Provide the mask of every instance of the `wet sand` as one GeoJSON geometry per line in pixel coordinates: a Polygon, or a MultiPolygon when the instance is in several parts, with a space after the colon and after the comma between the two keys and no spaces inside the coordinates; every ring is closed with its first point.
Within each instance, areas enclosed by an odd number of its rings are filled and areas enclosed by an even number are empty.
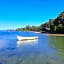
{"type": "Polygon", "coordinates": [[[64,34],[45,34],[48,36],[64,36],[64,34]]]}

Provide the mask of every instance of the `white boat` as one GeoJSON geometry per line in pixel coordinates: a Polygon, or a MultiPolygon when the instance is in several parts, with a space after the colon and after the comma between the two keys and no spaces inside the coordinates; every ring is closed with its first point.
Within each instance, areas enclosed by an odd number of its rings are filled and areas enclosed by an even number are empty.
{"type": "Polygon", "coordinates": [[[33,37],[29,37],[17,36],[17,38],[19,41],[24,40],[31,40],[38,39],[38,37],[37,36],[33,37]]]}

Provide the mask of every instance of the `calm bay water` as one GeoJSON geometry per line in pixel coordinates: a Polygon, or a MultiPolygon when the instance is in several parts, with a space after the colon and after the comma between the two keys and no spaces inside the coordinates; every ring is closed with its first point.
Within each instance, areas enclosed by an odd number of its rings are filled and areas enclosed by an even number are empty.
{"type": "Polygon", "coordinates": [[[44,34],[40,34],[29,32],[14,32],[0,31],[0,64],[64,64],[64,37],[57,37],[47,36],[44,34]],[[16,37],[17,35],[24,36],[36,36],[40,37],[36,40],[21,41],[18,41],[16,37]]]}

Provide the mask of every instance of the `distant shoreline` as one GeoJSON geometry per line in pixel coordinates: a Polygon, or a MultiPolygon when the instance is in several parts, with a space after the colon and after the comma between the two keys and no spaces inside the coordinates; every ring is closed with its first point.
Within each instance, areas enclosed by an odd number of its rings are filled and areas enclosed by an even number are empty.
{"type": "Polygon", "coordinates": [[[40,33],[42,32],[31,31],[28,32],[40,33]]]}
{"type": "Polygon", "coordinates": [[[43,33],[35,31],[25,31],[27,32],[31,32],[35,33],[44,34],[48,36],[64,36],[64,34],[55,34],[47,33],[43,33]]]}

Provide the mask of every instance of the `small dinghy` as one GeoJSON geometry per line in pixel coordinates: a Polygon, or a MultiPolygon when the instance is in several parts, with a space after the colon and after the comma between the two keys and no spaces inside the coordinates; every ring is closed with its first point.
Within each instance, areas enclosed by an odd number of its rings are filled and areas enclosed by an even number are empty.
{"type": "Polygon", "coordinates": [[[17,36],[17,38],[19,41],[22,40],[31,40],[38,39],[38,37],[37,36],[33,37],[29,37],[17,36]]]}

